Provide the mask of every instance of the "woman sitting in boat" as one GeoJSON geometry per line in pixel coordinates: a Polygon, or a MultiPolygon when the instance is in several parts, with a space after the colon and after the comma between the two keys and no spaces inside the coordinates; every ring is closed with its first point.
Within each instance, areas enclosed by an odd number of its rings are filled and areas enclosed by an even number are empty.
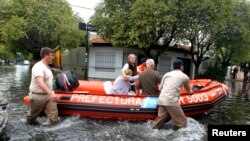
{"type": "MultiPolygon", "coordinates": [[[[130,76],[132,75],[132,71],[130,69],[126,69],[128,70],[125,70],[125,75],[129,76],[130,77],[125,77],[122,75],[118,76],[114,82],[113,90],[113,94],[128,94],[130,89],[130,81],[134,81],[138,79],[138,75],[134,76],[130,76]]],[[[134,94],[136,93],[131,93],[134,94]]]]}
{"type": "MultiPolygon", "coordinates": [[[[134,76],[138,75],[139,71],[140,72],[137,67],[136,62],[136,58],[135,54],[129,54],[128,56],[128,60],[126,64],[124,64],[123,69],[122,67],[121,73],[123,76],[124,77],[128,79],[130,76],[134,76]],[[125,74],[125,71],[128,70],[129,68],[132,72],[133,73],[129,76],[125,74]]],[[[133,92],[137,91],[135,89],[134,81],[130,81],[130,91],[135,91],[133,92]]]]}

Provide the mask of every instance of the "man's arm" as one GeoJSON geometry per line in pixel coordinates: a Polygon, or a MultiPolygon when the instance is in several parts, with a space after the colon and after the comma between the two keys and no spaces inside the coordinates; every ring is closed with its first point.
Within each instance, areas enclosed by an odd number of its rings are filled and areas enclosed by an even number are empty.
{"type": "Polygon", "coordinates": [[[188,94],[193,94],[193,92],[190,87],[189,78],[186,82],[185,80],[184,87],[186,90],[188,94]]]}
{"type": "Polygon", "coordinates": [[[125,72],[128,68],[129,70],[129,65],[126,63],[121,70],[121,74],[124,76],[126,76],[125,72]]]}
{"type": "Polygon", "coordinates": [[[140,75],[137,75],[133,76],[129,76],[128,80],[131,81],[133,81],[138,80],[139,76],[140,75]]]}

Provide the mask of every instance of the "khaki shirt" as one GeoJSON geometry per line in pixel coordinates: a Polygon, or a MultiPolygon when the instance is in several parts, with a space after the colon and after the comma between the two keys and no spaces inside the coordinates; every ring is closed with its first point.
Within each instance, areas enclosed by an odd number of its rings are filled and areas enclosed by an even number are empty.
{"type": "Polygon", "coordinates": [[[31,81],[29,88],[30,92],[43,93],[45,92],[39,87],[39,86],[35,78],[38,76],[42,76],[44,79],[45,84],[52,90],[53,86],[52,87],[53,83],[53,76],[52,72],[49,67],[42,63],[42,61],[37,62],[32,68],[32,72],[31,81]]]}
{"type": "Polygon", "coordinates": [[[180,107],[179,100],[182,87],[184,86],[188,93],[190,93],[189,78],[189,77],[180,70],[173,70],[173,71],[166,73],[163,77],[159,88],[161,92],[159,97],[158,104],[159,105],[167,106],[171,106],[180,107]]]}

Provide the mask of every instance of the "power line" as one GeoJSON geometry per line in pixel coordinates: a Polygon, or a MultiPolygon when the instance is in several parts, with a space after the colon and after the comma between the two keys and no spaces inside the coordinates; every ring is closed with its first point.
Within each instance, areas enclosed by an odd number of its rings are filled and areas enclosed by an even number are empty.
{"type": "Polygon", "coordinates": [[[94,9],[85,7],[74,5],[68,4],[71,6],[81,8],[89,10],[96,10],[94,9]]]}

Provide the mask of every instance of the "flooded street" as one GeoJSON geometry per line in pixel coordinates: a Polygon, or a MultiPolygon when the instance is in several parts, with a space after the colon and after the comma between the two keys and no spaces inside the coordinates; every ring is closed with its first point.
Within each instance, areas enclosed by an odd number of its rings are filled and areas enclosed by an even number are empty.
{"type": "MultiPolygon", "coordinates": [[[[154,130],[150,128],[150,121],[138,121],[110,120],[96,119],[73,117],[60,117],[61,119],[60,123],[53,126],[49,125],[48,120],[44,117],[37,118],[41,125],[36,126],[26,125],[26,119],[27,109],[22,101],[23,97],[27,95],[30,81],[30,71],[29,66],[19,65],[13,66],[0,66],[0,96],[8,99],[9,103],[9,120],[3,132],[1,133],[0,140],[13,141],[102,141],[106,140],[119,141],[161,141],[165,140],[200,141],[207,141],[207,124],[250,124],[250,104],[249,100],[250,94],[250,83],[243,85],[243,82],[225,82],[230,88],[230,93],[222,106],[215,108],[208,114],[197,117],[188,117],[188,127],[175,131],[171,129],[166,129],[154,130]]],[[[171,122],[166,123],[166,127],[174,124],[171,122]]]]}

